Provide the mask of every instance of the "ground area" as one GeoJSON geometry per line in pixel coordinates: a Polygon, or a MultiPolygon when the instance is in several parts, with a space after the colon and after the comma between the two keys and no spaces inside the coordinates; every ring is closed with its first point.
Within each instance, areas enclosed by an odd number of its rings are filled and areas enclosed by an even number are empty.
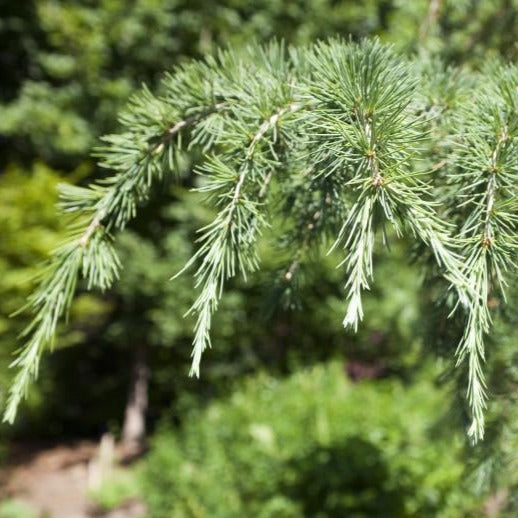
{"type": "MultiPolygon", "coordinates": [[[[129,499],[110,511],[103,511],[90,495],[105,474],[107,462],[102,457],[106,457],[106,447],[100,447],[99,443],[88,441],[78,441],[66,444],[52,445],[39,445],[17,444],[12,447],[4,465],[0,470],[0,502],[8,502],[20,518],[25,518],[24,513],[32,518],[87,518],[96,517],[119,518],[139,518],[145,516],[145,508],[142,502],[135,499],[129,499]]],[[[113,448],[114,462],[118,464],[122,454],[119,448],[113,448]]],[[[2,518],[2,507],[0,503],[0,518],[2,518]]],[[[16,516],[10,511],[9,517],[16,516]]]]}

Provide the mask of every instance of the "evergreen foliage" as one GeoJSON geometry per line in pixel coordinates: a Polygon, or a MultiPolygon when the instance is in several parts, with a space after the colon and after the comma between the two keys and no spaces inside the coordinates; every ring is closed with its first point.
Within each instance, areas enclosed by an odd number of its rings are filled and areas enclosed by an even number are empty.
{"type": "Polygon", "coordinates": [[[483,437],[486,390],[483,376],[484,336],[490,331],[490,297],[501,297],[510,271],[515,267],[512,256],[516,243],[516,165],[513,153],[516,145],[516,68],[509,66],[469,78],[475,92],[468,103],[448,104],[449,96],[463,93],[454,70],[444,69],[435,84],[429,81],[433,74],[375,41],[356,43],[335,40],[299,48],[273,44],[241,52],[221,51],[214,57],[180,66],[163,80],[159,96],[145,88],[133,98],[119,119],[124,131],[104,138],[104,146],[97,151],[101,166],[116,173],[87,187],[64,186],[61,192],[61,208],[73,216],[69,240],[55,252],[38,288],[27,303],[34,320],[26,332],[27,342],[14,363],[19,370],[11,389],[5,420],[13,421],[19,403],[38,370],[39,359],[44,349],[52,344],[59,318],[67,315],[80,276],[88,288],[109,289],[121,269],[112,242],[114,233],[124,229],[141,204],[149,198],[151,186],[166,173],[177,171],[182,149],[203,154],[196,188],[216,211],[215,219],[200,230],[197,250],[184,269],[195,266],[195,283],[199,294],[190,311],[196,316],[191,374],[199,375],[201,355],[210,344],[211,322],[227,281],[238,274],[245,277],[259,268],[258,239],[280,215],[287,230],[277,245],[293,257],[284,274],[284,283],[289,286],[303,257],[314,250],[341,250],[347,304],[344,325],[357,329],[363,316],[362,293],[372,285],[374,247],[405,236],[415,239],[419,256],[435,258],[435,269],[447,280],[455,309],[466,322],[458,349],[458,361],[468,361],[468,399],[473,418],[469,434],[475,441],[483,437]],[[432,168],[430,161],[441,154],[442,160],[432,168]],[[489,74],[497,78],[490,85],[485,79],[489,74]]]}
{"type": "Polygon", "coordinates": [[[468,400],[475,416],[470,433],[478,438],[483,434],[483,411],[485,406],[486,390],[482,364],[485,358],[484,337],[490,330],[492,317],[490,307],[501,299],[505,302],[505,291],[510,279],[510,273],[517,268],[516,258],[518,222],[516,181],[518,169],[517,141],[518,119],[516,110],[518,99],[516,88],[518,77],[518,70],[514,67],[487,68],[483,77],[492,78],[472,96],[471,100],[463,103],[456,114],[452,168],[446,176],[454,191],[452,202],[457,205],[451,211],[458,223],[457,228],[469,284],[476,295],[470,303],[464,335],[458,349],[458,363],[468,356],[469,373],[468,400]]]}

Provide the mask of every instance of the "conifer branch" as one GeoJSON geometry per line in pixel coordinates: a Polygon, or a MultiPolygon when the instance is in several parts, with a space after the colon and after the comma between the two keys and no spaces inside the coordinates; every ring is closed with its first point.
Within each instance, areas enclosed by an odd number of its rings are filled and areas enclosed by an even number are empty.
{"type": "Polygon", "coordinates": [[[465,259],[465,274],[472,289],[472,296],[468,308],[464,333],[456,352],[458,366],[466,359],[468,366],[468,378],[467,397],[472,420],[467,433],[475,443],[484,437],[484,413],[487,397],[487,387],[484,377],[483,364],[486,356],[485,337],[490,332],[492,320],[489,304],[491,288],[505,298],[506,272],[517,266],[513,256],[517,248],[518,215],[510,209],[518,194],[517,123],[516,108],[518,101],[515,86],[518,73],[509,68],[494,69],[495,85],[486,85],[458,114],[456,124],[459,133],[455,160],[459,173],[450,173],[451,182],[460,186],[459,193],[452,199],[461,215],[460,235],[465,259]]]}
{"type": "MultiPolygon", "coordinates": [[[[211,346],[210,333],[212,316],[218,305],[225,281],[234,276],[238,271],[245,275],[257,268],[257,258],[252,247],[265,221],[261,212],[261,204],[273,174],[273,169],[261,177],[259,183],[253,178],[249,196],[243,198],[243,192],[248,176],[254,173],[254,157],[257,148],[263,141],[269,132],[273,132],[282,118],[303,108],[303,103],[292,102],[276,110],[270,117],[262,122],[245,149],[243,158],[238,170],[234,186],[224,196],[231,201],[221,208],[215,220],[202,230],[202,235],[198,240],[202,245],[180,273],[197,261],[203,260],[195,274],[196,287],[201,287],[201,291],[190,311],[197,314],[190,375],[199,377],[201,357],[206,348],[211,346]]],[[[200,189],[205,193],[221,189],[222,179],[226,183],[232,182],[232,170],[225,164],[214,159],[209,171],[224,176],[200,189]]],[[[270,146],[276,144],[274,135],[270,146]]]]}
{"type": "Polygon", "coordinates": [[[140,204],[148,200],[153,183],[167,171],[174,171],[182,140],[204,152],[197,191],[204,193],[216,212],[215,219],[199,231],[198,248],[182,272],[196,263],[194,277],[199,293],[190,311],[196,315],[191,374],[199,377],[201,356],[210,343],[211,323],[227,280],[239,273],[245,277],[258,268],[257,241],[271,220],[270,191],[281,196],[273,211],[282,213],[289,227],[280,240],[292,259],[283,276],[288,283],[314,244],[334,242],[331,249],[342,248],[347,306],[344,323],[356,330],[363,316],[362,293],[373,282],[373,256],[377,233],[391,226],[397,236],[409,235],[425,244],[465,310],[465,329],[457,351],[458,363],[468,359],[468,399],[473,420],[468,432],[475,440],[482,439],[487,388],[483,376],[484,340],[492,324],[487,300],[491,289],[503,297],[509,271],[516,272],[518,213],[516,205],[518,180],[518,68],[509,67],[496,70],[494,84],[482,87],[466,106],[431,124],[428,118],[445,111],[432,90],[437,86],[451,99],[458,84],[447,71],[438,77],[395,55],[392,50],[376,41],[356,43],[332,40],[301,49],[289,49],[276,44],[239,53],[229,51],[179,68],[162,82],[162,95],[157,97],[144,88],[121,115],[122,133],[103,138],[105,145],[96,152],[102,166],[115,174],[88,187],[62,187],[61,208],[78,216],[71,226],[70,240],[54,254],[26,308],[33,314],[33,321],[25,332],[26,342],[14,364],[18,370],[4,418],[11,422],[31,380],[36,377],[42,351],[53,343],[59,319],[68,314],[78,278],[86,279],[87,288],[109,289],[121,268],[112,245],[112,234],[125,228],[140,204]],[[446,150],[439,158],[424,141],[437,136],[446,150]],[[426,172],[418,167],[422,158],[437,164],[426,172]],[[441,216],[441,200],[448,200],[448,222],[441,216]],[[431,189],[431,174],[440,170],[440,181],[431,189]],[[420,82],[428,92],[428,97],[418,92],[420,82]],[[450,142],[444,135],[453,130],[454,135],[450,142]],[[429,97],[433,98],[433,108],[427,108],[429,97]]]}
{"type": "MultiPolygon", "coordinates": [[[[68,316],[79,276],[86,280],[88,289],[95,287],[104,291],[110,287],[118,275],[120,264],[112,245],[110,230],[122,230],[136,212],[136,205],[147,198],[153,179],[161,176],[163,169],[154,162],[156,155],[164,150],[180,132],[190,127],[223,108],[223,103],[217,103],[211,107],[170,125],[164,132],[144,136],[134,125],[136,120],[130,116],[131,133],[104,138],[111,145],[100,150],[104,166],[119,170],[117,174],[88,188],[83,188],[65,185],[61,189],[61,207],[66,212],[92,212],[91,217],[72,224],[70,240],[54,253],[49,264],[42,273],[40,283],[23,309],[33,313],[33,320],[22,335],[27,341],[11,366],[17,368],[18,372],[10,388],[8,400],[3,419],[9,423],[14,421],[21,399],[25,397],[31,381],[37,377],[41,355],[46,348],[52,346],[60,319],[68,316]]],[[[157,106],[159,102],[145,89],[140,97],[135,97],[131,104],[142,110],[157,106]]]]}

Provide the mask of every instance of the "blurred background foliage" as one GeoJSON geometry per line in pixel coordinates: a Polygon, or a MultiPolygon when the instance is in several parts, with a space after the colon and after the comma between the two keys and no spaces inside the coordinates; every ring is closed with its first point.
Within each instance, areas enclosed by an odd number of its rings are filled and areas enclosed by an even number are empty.
{"type": "MultiPolygon", "coordinates": [[[[343,307],[342,279],[332,257],[302,264],[292,293],[282,287],[282,261],[264,241],[262,257],[268,268],[247,282],[234,280],[215,319],[214,348],[205,355],[201,382],[187,377],[193,321],[182,317],[194,298],[189,275],[168,283],[190,255],[195,230],[210,216],[189,190],[191,163],[186,160],[183,178],[165,180],[139,218],[117,241],[125,269],[113,292],[102,295],[83,294],[76,300],[69,325],[60,332],[54,352],[45,358],[40,378],[14,427],[0,427],[2,441],[98,437],[105,429],[120,434],[136,361],[144,361],[149,375],[148,423],[152,449],[139,476],[153,516],[478,516],[495,491],[506,491],[506,513],[516,509],[513,495],[518,479],[516,467],[516,315],[511,301],[507,314],[497,315],[496,348],[489,353],[491,399],[488,440],[475,451],[463,442],[464,417],[452,402],[457,377],[447,370],[453,345],[447,323],[436,321],[428,290],[422,288],[418,268],[408,263],[408,251],[403,245],[378,257],[377,282],[366,302],[366,320],[357,336],[345,332],[341,326],[343,307]]],[[[227,0],[208,2],[201,0],[27,0],[20,2],[2,1],[0,24],[2,83],[0,98],[0,402],[10,379],[9,364],[27,315],[8,316],[23,305],[40,263],[63,236],[63,218],[55,210],[57,183],[79,183],[100,174],[90,154],[100,135],[117,128],[117,111],[143,82],[153,89],[162,74],[184,60],[213,52],[220,46],[279,38],[301,44],[330,35],[377,36],[423,61],[432,55],[474,69],[494,59],[514,60],[517,56],[518,0],[256,0],[227,0]]],[[[513,286],[509,298],[517,299],[518,290],[513,286]]]]}
{"type": "Polygon", "coordinates": [[[468,516],[475,499],[469,492],[451,491],[452,487],[462,485],[463,465],[459,458],[461,447],[460,434],[451,437],[437,436],[433,418],[446,402],[445,393],[430,381],[430,365],[408,385],[394,378],[371,382],[353,383],[344,376],[343,363],[335,362],[300,370],[283,381],[263,374],[244,383],[230,398],[213,404],[205,410],[194,409],[188,413],[179,432],[173,432],[169,426],[162,427],[153,438],[153,448],[142,474],[152,517],[181,516],[281,516],[286,517],[309,516],[468,516]]]}

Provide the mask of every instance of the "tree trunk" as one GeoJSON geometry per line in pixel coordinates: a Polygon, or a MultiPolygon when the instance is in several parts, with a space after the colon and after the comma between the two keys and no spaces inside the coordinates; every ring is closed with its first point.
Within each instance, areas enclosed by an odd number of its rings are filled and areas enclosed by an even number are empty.
{"type": "Polygon", "coordinates": [[[147,344],[142,340],[135,348],[129,391],[126,407],[122,432],[122,441],[124,446],[135,447],[141,446],[145,438],[146,430],[146,416],[148,401],[148,384],[149,372],[147,364],[147,344]]]}

